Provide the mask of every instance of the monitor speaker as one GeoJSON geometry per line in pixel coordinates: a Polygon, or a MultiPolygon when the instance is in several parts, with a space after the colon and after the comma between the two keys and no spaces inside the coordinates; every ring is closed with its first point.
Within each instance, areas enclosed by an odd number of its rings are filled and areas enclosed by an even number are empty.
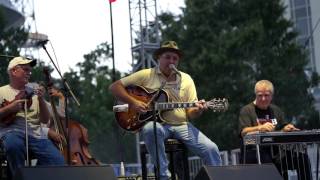
{"type": "Polygon", "coordinates": [[[34,167],[26,167],[19,169],[13,179],[14,180],[107,180],[105,179],[112,180],[117,180],[116,176],[115,176],[113,168],[110,166],[36,166],[34,167]]]}
{"type": "Polygon", "coordinates": [[[203,166],[200,170],[198,174],[196,175],[195,180],[283,180],[283,179],[277,169],[273,164],[265,164],[259,165],[255,164],[251,164],[249,165],[244,165],[222,166],[203,166]]]}

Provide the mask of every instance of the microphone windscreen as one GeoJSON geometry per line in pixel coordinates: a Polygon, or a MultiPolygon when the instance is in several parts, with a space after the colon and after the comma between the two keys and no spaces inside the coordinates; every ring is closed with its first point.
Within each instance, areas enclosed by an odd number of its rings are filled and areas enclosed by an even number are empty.
{"type": "Polygon", "coordinates": [[[39,85],[36,83],[29,83],[25,85],[26,100],[27,99],[29,99],[35,94],[34,91],[36,88],[39,88],[39,85]]]}

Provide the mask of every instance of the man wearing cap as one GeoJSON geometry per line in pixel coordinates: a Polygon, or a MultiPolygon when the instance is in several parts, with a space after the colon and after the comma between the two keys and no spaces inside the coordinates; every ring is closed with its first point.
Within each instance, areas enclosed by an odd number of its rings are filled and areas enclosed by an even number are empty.
{"type": "MultiPolygon", "coordinates": [[[[198,101],[195,85],[192,78],[187,74],[176,69],[182,54],[177,45],[174,41],[168,41],[163,43],[161,47],[154,52],[154,59],[158,60],[158,66],[148,69],[141,70],[119,80],[110,85],[109,89],[116,98],[129,104],[129,108],[141,113],[146,112],[149,108],[147,104],[129,95],[126,90],[125,87],[132,85],[142,86],[150,92],[158,91],[162,87],[163,90],[167,92],[170,102],[196,102],[196,107],[183,109],[184,108],[175,109],[161,112],[161,119],[163,122],[156,124],[158,144],[158,150],[160,170],[160,179],[167,179],[171,176],[168,170],[168,162],[166,158],[164,141],[169,138],[174,138],[179,140],[185,144],[189,150],[202,158],[205,165],[221,165],[221,159],[217,145],[213,142],[189,122],[190,119],[200,116],[205,109],[206,111],[205,101],[203,100],[198,101]]],[[[155,165],[157,156],[154,141],[153,122],[148,122],[143,127],[140,132],[155,165]]]]}
{"type": "Polygon", "coordinates": [[[25,119],[27,119],[28,145],[29,153],[33,155],[37,160],[37,165],[60,165],[64,164],[64,158],[53,144],[42,131],[40,123],[47,123],[49,119],[48,109],[43,97],[44,92],[40,89],[32,89],[31,92],[28,84],[31,73],[32,67],[36,65],[36,61],[27,59],[22,57],[15,57],[10,61],[7,69],[9,76],[10,84],[0,87],[0,136],[2,144],[5,148],[7,159],[12,175],[16,173],[18,169],[24,166],[26,157],[25,136],[25,119]],[[27,107],[24,103],[28,100],[27,107]]]}

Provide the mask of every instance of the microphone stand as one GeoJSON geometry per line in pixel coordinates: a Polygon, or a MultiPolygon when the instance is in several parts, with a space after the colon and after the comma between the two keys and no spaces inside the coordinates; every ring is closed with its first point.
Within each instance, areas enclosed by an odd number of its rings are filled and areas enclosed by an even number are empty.
{"type": "Polygon", "coordinates": [[[153,127],[154,139],[155,143],[156,155],[156,170],[155,175],[156,173],[156,179],[160,179],[160,164],[159,160],[158,143],[157,132],[156,125],[157,121],[156,110],[156,106],[155,108],[156,101],[159,97],[161,93],[160,93],[163,89],[163,88],[166,84],[166,82],[163,82],[160,87],[156,92],[154,96],[152,98],[150,102],[152,106],[152,111],[153,127]]]}
{"type": "Polygon", "coordinates": [[[28,129],[27,114],[27,100],[28,99],[24,100],[24,109],[25,125],[25,138],[26,154],[26,159],[25,166],[28,167],[30,166],[29,153],[29,144],[28,129]]]}
{"type": "MultiPolygon", "coordinates": [[[[158,140],[157,136],[156,121],[157,123],[156,111],[154,107],[152,111],[153,124],[154,140],[155,140],[156,156],[156,173],[155,171],[156,175],[156,179],[160,179],[160,167],[161,169],[160,164],[159,158],[158,145],[158,140]]],[[[154,102],[153,105],[155,104],[154,102]]],[[[159,90],[158,92],[160,92],[159,90]]]]}
{"type": "Polygon", "coordinates": [[[67,106],[69,104],[67,104],[69,96],[71,95],[71,96],[78,106],[80,106],[80,104],[76,97],[75,96],[68,83],[66,79],[64,78],[56,65],[53,60],[46,48],[45,45],[46,42],[45,42],[41,44],[42,47],[45,51],[50,60],[54,67],[54,68],[58,73],[63,84],[64,88],[63,87],[64,91],[63,91],[65,98],[65,115],[66,123],[65,125],[67,137],[66,136],[67,148],[67,161],[70,166],[71,164],[70,150],[70,146],[69,139],[70,141],[69,130],[69,115],[67,109],[68,109],[67,106]]]}
{"type": "Polygon", "coordinates": [[[317,143],[317,146],[316,155],[317,153],[316,158],[316,179],[318,180],[319,174],[319,143],[317,143]]]}
{"type": "MultiPolygon", "coordinates": [[[[153,127],[154,139],[155,143],[156,155],[156,175],[157,178],[155,179],[160,179],[160,169],[161,169],[159,160],[158,143],[157,132],[156,125],[157,121],[156,110],[156,100],[160,97],[161,93],[160,93],[163,89],[167,82],[166,80],[165,83],[164,81],[156,92],[151,99],[150,103],[152,106],[152,111],[153,127]]],[[[173,71],[171,73],[167,78],[167,79],[173,75],[179,74],[178,71],[170,66],[170,67],[173,71]]]]}

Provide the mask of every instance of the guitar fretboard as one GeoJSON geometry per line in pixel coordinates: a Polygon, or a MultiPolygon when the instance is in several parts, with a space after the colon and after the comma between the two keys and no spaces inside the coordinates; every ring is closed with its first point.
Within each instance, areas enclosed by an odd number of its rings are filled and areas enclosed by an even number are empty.
{"type": "Polygon", "coordinates": [[[156,103],[155,105],[155,109],[158,110],[166,110],[170,109],[183,108],[195,107],[196,106],[195,103],[183,102],[175,102],[171,103],[156,103]]]}

